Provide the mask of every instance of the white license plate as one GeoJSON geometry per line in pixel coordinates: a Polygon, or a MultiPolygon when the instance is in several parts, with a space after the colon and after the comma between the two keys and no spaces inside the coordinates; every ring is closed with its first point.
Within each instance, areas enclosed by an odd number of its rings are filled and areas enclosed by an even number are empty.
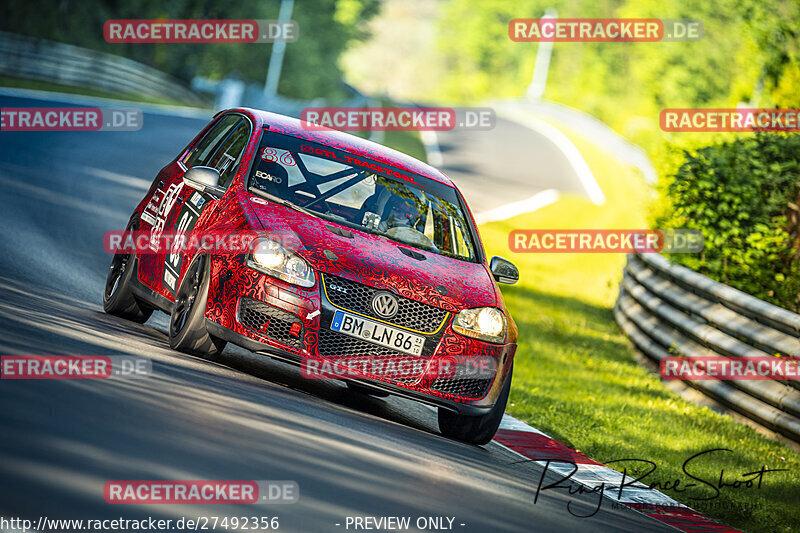
{"type": "Polygon", "coordinates": [[[331,329],[338,332],[362,339],[366,341],[402,352],[414,355],[421,355],[425,338],[399,329],[387,326],[378,322],[340,311],[336,311],[331,324],[331,329]]]}

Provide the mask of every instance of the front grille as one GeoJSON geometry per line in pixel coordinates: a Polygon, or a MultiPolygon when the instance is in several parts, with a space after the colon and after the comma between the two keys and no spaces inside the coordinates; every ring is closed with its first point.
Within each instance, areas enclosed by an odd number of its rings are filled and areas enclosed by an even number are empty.
{"type": "Polygon", "coordinates": [[[378,375],[396,381],[408,383],[416,382],[424,371],[428,362],[428,358],[404,353],[330,330],[322,328],[319,333],[318,347],[320,356],[324,357],[335,358],[351,368],[358,370],[366,369],[368,374],[378,375]],[[401,372],[399,366],[400,361],[407,370],[411,366],[412,371],[401,372]],[[376,365],[381,369],[380,373],[371,371],[376,369],[376,365]],[[391,371],[390,368],[396,368],[396,372],[391,371]]]}
{"type": "MultiPolygon", "coordinates": [[[[371,306],[372,298],[378,289],[335,276],[325,275],[323,279],[329,301],[339,307],[361,314],[383,320],[377,316],[371,306]]],[[[428,334],[433,333],[438,330],[447,317],[447,311],[398,296],[396,296],[398,301],[398,313],[389,321],[395,325],[428,334]]]]}
{"type": "Polygon", "coordinates": [[[478,398],[485,396],[493,380],[491,379],[465,378],[467,379],[452,378],[454,379],[437,379],[432,382],[430,388],[439,392],[452,394],[465,397],[478,398]]]}
{"type": "Polygon", "coordinates": [[[238,321],[247,328],[275,341],[298,349],[302,348],[303,331],[301,326],[296,337],[289,332],[293,324],[301,322],[299,318],[287,312],[260,301],[245,297],[240,299],[238,321]]]}

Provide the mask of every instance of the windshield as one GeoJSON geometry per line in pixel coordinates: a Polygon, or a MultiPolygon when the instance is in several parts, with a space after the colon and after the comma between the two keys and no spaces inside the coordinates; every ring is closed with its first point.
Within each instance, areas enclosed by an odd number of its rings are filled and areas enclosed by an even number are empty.
{"type": "Polygon", "coordinates": [[[265,130],[248,183],[249,190],[278,200],[312,214],[372,233],[378,234],[407,245],[442,255],[470,261],[477,260],[472,239],[458,196],[453,188],[430,179],[325,146],[265,130]]]}

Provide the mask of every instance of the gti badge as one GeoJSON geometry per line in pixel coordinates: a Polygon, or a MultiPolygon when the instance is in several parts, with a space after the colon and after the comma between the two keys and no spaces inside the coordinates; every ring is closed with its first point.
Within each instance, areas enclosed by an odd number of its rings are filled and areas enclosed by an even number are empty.
{"type": "Polygon", "coordinates": [[[397,299],[391,294],[387,292],[378,292],[373,297],[371,303],[373,309],[378,316],[389,319],[395,316],[399,310],[397,299]]]}

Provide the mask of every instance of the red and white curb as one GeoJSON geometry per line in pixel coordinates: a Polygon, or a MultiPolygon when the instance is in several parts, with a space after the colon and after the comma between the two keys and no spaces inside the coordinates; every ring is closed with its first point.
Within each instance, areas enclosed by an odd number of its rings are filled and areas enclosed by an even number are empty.
{"type": "MultiPolygon", "coordinates": [[[[506,414],[494,438],[495,442],[511,452],[540,465],[557,474],[567,475],[577,466],[575,473],[570,477],[570,481],[583,486],[590,490],[604,482],[608,488],[617,487],[623,482],[623,474],[607,466],[597,462],[557,441],[538,430],[506,414]]],[[[641,483],[637,483],[624,487],[620,498],[617,502],[618,488],[614,492],[613,501],[631,508],[639,512],[687,533],[740,533],[739,530],[721,524],[704,515],[641,483]]]]}

